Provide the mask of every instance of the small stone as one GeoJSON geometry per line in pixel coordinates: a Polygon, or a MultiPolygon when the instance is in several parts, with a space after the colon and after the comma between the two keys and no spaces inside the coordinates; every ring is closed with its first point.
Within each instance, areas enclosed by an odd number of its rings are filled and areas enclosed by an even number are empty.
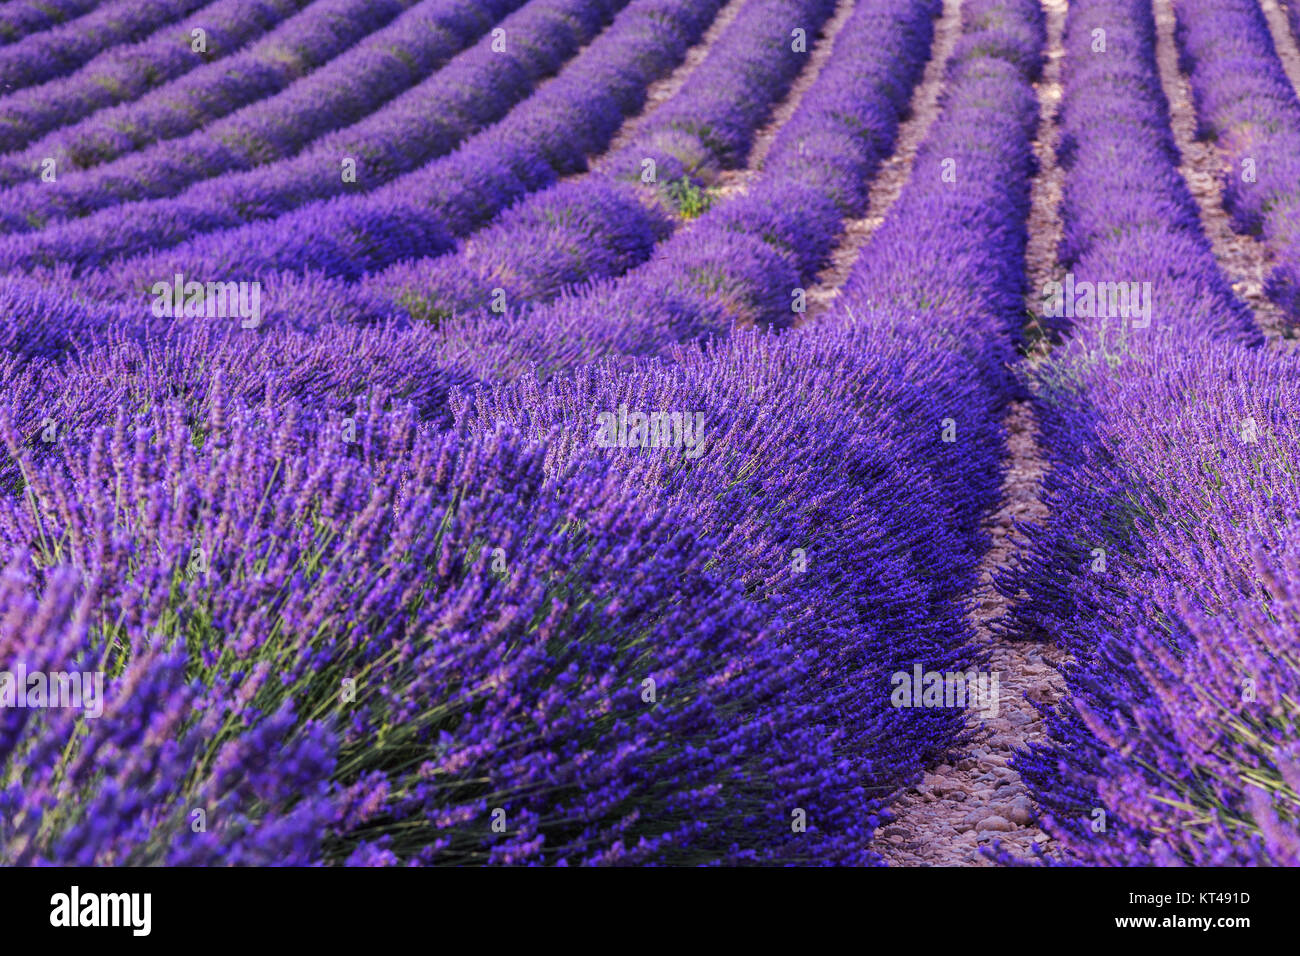
{"type": "Polygon", "coordinates": [[[996,815],[992,815],[984,819],[978,824],[977,829],[982,832],[987,831],[1005,832],[1010,831],[1014,828],[1012,823],[1000,816],[996,815]]]}
{"type": "Polygon", "coordinates": [[[1027,798],[1020,796],[1013,801],[1008,814],[1009,819],[1015,824],[1023,826],[1030,824],[1033,818],[1032,808],[1027,798]]]}

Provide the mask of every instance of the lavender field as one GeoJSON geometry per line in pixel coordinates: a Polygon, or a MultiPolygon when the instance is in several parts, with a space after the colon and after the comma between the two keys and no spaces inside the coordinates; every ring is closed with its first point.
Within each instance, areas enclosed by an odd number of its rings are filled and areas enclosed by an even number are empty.
{"type": "Polygon", "coordinates": [[[1300,0],[0,0],[0,866],[481,865],[1300,866],[1300,0]]]}

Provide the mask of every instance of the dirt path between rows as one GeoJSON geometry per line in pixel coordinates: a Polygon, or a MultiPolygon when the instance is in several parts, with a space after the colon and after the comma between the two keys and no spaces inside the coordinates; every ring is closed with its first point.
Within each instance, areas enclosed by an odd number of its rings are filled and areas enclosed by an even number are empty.
{"type": "Polygon", "coordinates": [[[1055,705],[1064,695],[1064,682],[1058,670],[1065,657],[1054,645],[1006,641],[990,631],[989,624],[1003,615],[1007,604],[992,586],[992,570],[1006,565],[1015,548],[1012,521],[1041,521],[1046,514],[1038,493],[1046,466],[1036,443],[1036,423],[1029,403],[1013,403],[1007,418],[1009,465],[1003,487],[1003,503],[992,522],[993,544],[983,563],[978,606],[971,616],[979,637],[992,643],[989,670],[1000,675],[998,716],[983,720],[973,713],[969,721],[981,729],[970,747],[925,775],[920,783],[904,792],[892,808],[896,819],[881,831],[885,841],[876,848],[894,866],[994,866],[980,849],[995,842],[1014,855],[1029,860],[1036,844],[1050,859],[1061,856],[1050,839],[1034,822],[1036,807],[1011,762],[1014,752],[1044,737],[1045,723],[1035,705],[1055,705]]]}
{"type": "Polygon", "coordinates": [[[1061,280],[1058,252],[1064,229],[1060,213],[1065,176],[1057,161],[1060,133],[1056,120],[1063,94],[1061,80],[1065,51],[1054,29],[1059,26],[1062,32],[1067,0],[1045,0],[1044,7],[1048,14],[1049,40],[1043,75],[1036,87],[1040,109],[1039,129],[1033,146],[1039,170],[1031,186],[1026,253],[1026,277],[1029,296],[1027,306],[1039,329],[1038,320],[1042,318],[1043,289],[1049,282],[1061,280]]]}
{"type": "Polygon", "coordinates": [[[1175,36],[1175,18],[1171,0],[1153,0],[1157,35],[1157,60],[1162,85],[1170,106],[1170,120],[1177,146],[1182,156],[1180,170],[1197,204],[1202,227],[1212,246],[1215,258],[1239,299],[1249,307],[1258,326],[1271,335],[1279,335],[1287,324],[1280,310],[1265,295],[1265,282],[1272,268],[1271,255],[1265,245],[1253,237],[1235,232],[1222,202],[1221,176],[1232,171],[1228,159],[1214,144],[1196,139],[1197,121],[1188,78],[1180,71],[1175,36]]]}
{"type": "Polygon", "coordinates": [[[809,62],[801,71],[785,97],[775,108],[769,121],[755,136],[745,168],[723,171],[713,192],[719,202],[746,191],[759,172],[779,132],[797,111],[807,91],[815,82],[831,56],[836,39],[856,6],[856,0],[839,0],[836,9],[824,25],[810,52],[809,62]]]}
{"type": "Polygon", "coordinates": [[[911,175],[916,152],[939,113],[939,101],[946,65],[961,31],[961,0],[944,0],[942,12],[936,23],[930,58],[910,101],[907,117],[900,123],[893,154],[882,163],[871,184],[868,207],[863,217],[847,221],[829,265],[818,276],[815,284],[807,292],[807,309],[800,324],[814,321],[831,306],[848,276],[862,248],[883,221],[911,175]]]}
{"type": "MultiPolygon", "coordinates": [[[[1036,441],[1037,427],[1031,404],[1017,401],[1007,409],[1008,457],[1000,508],[990,521],[991,546],[982,563],[977,602],[970,619],[980,641],[991,646],[989,669],[999,675],[1000,695],[997,715],[984,719],[973,712],[968,719],[978,732],[970,748],[939,766],[899,797],[894,807],[895,821],[884,828],[880,851],[891,866],[995,865],[980,849],[994,844],[1020,858],[1032,858],[1035,846],[1051,859],[1061,856],[1053,842],[1035,823],[1036,806],[1011,762],[1015,752],[1044,737],[1045,724],[1037,705],[1054,706],[1066,693],[1058,668],[1066,657],[1053,645],[1009,641],[989,626],[1005,614],[1009,603],[993,586],[993,572],[1007,565],[1015,550],[1014,521],[1041,521],[1047,516],[1040,489],[1047,465],[1036,441]]],[[[1043,0],[1048,19],[1047,57],[1043,76],[1036,87],[1041,111],[1034,148],[1041,165],[1031,189],[1030,238],[1026,263],[1030,287],[1030,304],[1036,305],[1034,291],[1055,274],[1060,230],[1059,209],[1063,176],[1054,159],[1057,140],[1056,114],[1060,101],[1066,0],[1043,0]]]]}

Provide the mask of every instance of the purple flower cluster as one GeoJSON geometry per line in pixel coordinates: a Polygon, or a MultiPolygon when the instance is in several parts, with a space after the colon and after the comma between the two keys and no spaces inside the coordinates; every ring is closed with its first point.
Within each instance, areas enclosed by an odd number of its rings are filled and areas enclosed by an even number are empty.
{"type": "Polygon", "coordinates": [[[1299,548],[1300,486],[1295,472],[1300,366],[1296,355],[1258,348],[1259,334],[1218,270],[1180,176],[1155,62],[1155,26],[1150,7],[1134,0],[1082,0],[1071,5],[1067,22],[1062,155],[1066,168],[1063,257],[1083,281],[1147,281],[1156,289],[1149,326],[1124,316],[1077,313],[1068,324],[1069,338],[1036,373],[1036,409],[1051,466],[1044,493],[1051,517],[1045,525],[1027,525],[1019,566],[998,581],[1006,595],[1027,594],[1004,623],[1011,635],[1054,638],[1072,657],[1065,670],[1070,697],[1047,721],[1050,741],[1021,754],[1016,763],[1043,811],[1043,824],[1077,861],[1099,864],[1296,864],[1300,859],[1296,792],[1297,606],[1294,586],[1299,548]],[[1096,30],[1105,30],[1104,52],[1097,50],[1096,30]]]}
{"type": "Polygon", "coordinates": [[[1300,324],[1300,103],[1276,53],[1265,16],[1257,4],[1243,0],[1180,0],[1177,6],[1180,46],[1196,103],[1201,129],[1225,150],[1232,166],[1224,175],[1224,200],[1238,230],[1260,235],[1275,255],[1276,264],[1266,288],[1291,322],[1300,324]]]}
{"type": "Polygon", "coordinates": [[[303,0],[220,0],[198,11],[186,23],[169,26],[136,43],[106,51],[70,77],[0,98],[0,109],[7,120],[0,128],[0,152],[9,152],[26,145],[42,133],[116,103],[131,100],[203,64],[223,58],[272,27],[307,3],[303,0]],[[193,29],[203,29],[201,50],[196,50],[193,29]]]}

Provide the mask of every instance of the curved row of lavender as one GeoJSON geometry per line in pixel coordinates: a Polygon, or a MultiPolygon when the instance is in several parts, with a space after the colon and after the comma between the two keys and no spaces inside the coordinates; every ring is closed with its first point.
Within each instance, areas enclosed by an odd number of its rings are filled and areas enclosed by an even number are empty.
{"type": "Polygon", "coordinates": [[[133,99],[193,69],[232,54],[304,6],[307,0],[218,0],[188,16],[187,21],[171,25],[134,44],[109,49],[66,78],[25,89],[11,95],[0,96],[0,112],[6,119],[0,127],[0,152],[11,152],[28,144],[39,135],[104,108],[133,99]]]}
{"type": "Polygon", "coordinates": [[[7,45],[33,33],[51,29],[60,24],[84,15],[92,10],[99,4],[100,0],[4,0],[0,5],[0,45],[7,45]]]}
{"type": "Polygon", "coordinates": [[[367,279],[367,286],[393,301],[417,320],[436,322],[486,313],[495,298],[497,315],[546,302],[578,283],[618,276],[651,256],[672,256],[655,248],[690,214],[688,185],[700,188],[715,182],[723,170],[746,165],[755,134],[802,67],[806,68],[808,47],[797,42],[798,31],[811,38],[828,18],[833,4],[770,2],[747,6],[743,15],[717,41],[680,89],[620,141],[620,145],[593,160],[589,173],[544,190],[514,205],[486,229],[467,239],[454,255],[401,262],[367,279]]]}
{"type": "MultiPolygon", "coordinates": [[[[648,83],[675,64],[704,25],[701,15],[712,9],[664,3],[628,8],[604,38],[566,68],[547,89],[522,104],[500,124],[463,143],[454,153],[397,179],[371,195],[312,204],[288,216],[238,230],[201,237],[179,247],[110,269],[100,285],[128,291],[150,288],[157,278],[181,270],[197,275],[225,275],[234,270],[260,277],[277,270],[311,271],[352,280],[425,252],[425,259],[451,248],[457,238],[487,223],[518,198],[586,168],[587,157],[607,147],[627,115],[641,107],[648,83]],[[356,236],[346,245],[321,241],[311,230],[356,236]],[[665,28],[679,20],[683,27],[676,38],[665,28]]],[[[792,50],[794,29],[814,30],[831,12],[829,0],[757,0],[746,7],[746,15],[721,36],[716,48],[677,95],[662,107],[628,147],[637,157],[619,165],[639,177],[644,155],[657,156],[665,144],[719,168],[742,163],[755,129],[808,57],[792,50]]],[[[643,223],[640,237],[633,227],[633,257],[657,228],[640,215],[634,195],[605,192],[590,195],[584,203],[619,219],[623,209],[643,223]]],[[[522,220],[532,214],[526,206],[513,211],[522,220]]],[[[554,217],[542,210],[543,222],[554,217]]]]}
{"type": "MultiPolygon", "coordinates": [[[[629,0],[532,0],[497,27],[505,33],[484,38],[425,81],[358,123],[323,138],[293,158],[226,175],[195,185],[174,198],[127,204],[38,233],[0,237],[0,264],[13,270],[57,265],[80,271],[108,264],[118,257],[168,248],[196,235],[280,215],[313,200],[369,190],[456,148],[468,135],[499,122],[517,104],[535,93],[539,84],[607,26],[610,16],[629,0]],[[348,162],[356,164],[349,176],[348,162]]],[[[422,232],[414,234],[410,244],[418,249],[422,232]]]]}
{"type": "Polygon", "coordinates": [[[1238,231],[1260,235],[1274,254],[1276,264],[1265,288],[1292,324],[1300,324],[1300,101],[1281,65],[1265,17],[1257,4],[1246,0],[1181,0],[1176,5],[1181,49],[1196,103],[1201,129],[1223,147],[1232,165],[1224,178],[1224,200],[1238,231]]]}
{"type": "MultiPolygon", "coordinates": [[[[12,210],[2,220],[10,232],[34,229],[134,201],[182,193],[176,204],[197,206],[217,188],[226,203],[253,202],[238,189],[237,172],[263,167],[267,177],[284,173],[277,163],[308,149],[298,166],[315,155],[309,148],[331,132],[352,135],[351,126],[363,124],[391,131],[394,110],[468,111],[457,95],[456,83],[468,80],[468,72],[504,68],[482,42],[456,59],[450,59],[485,34],[505,14],[521,6],[520,0],[472,3],[467,0],[427,0],[402,13],[394,21],[275,96],[255,102],[180,139],[164,142],[85,172],[65,177],[62,183],[30,182],[3,195],[12,210]],[[185,188],[216,177],[211,190],[185,188]]],[[[546,33],[570,27],[542,6],[501,27],[546,33]]],[[[555,63],[552,59],[539,68],[526,59],[505,65],[523,68],[530,80],[555,63]]],[[[509,106],[509,100],[499,95],[478,111],[490,118],[509,106]]],[[[562,55],[588,34],[579,31],[578,36],[559,39],[552,57],[562,55]]],[[[341,182],[340,161],[348,152],[333,151],[332,178],[341,182]]],[[[494,93],[480,82],[479,96],[494,93]]],[[[408,144],[418,156],[418,143],[408,144]]]]}
{"type": "Polygon", "coordinates": [[[77,123],[59,127],[18,153],[0,156],[0,184],[7,188],[28,183],[38,176],[43,160],[52,158],[58,171],[89,169],[156,142],[179,137],[251,103],[272,96],[383,27],[411,4],[411,0],[369,0],[316,0],[251,47],[221,63],[204,65],[134,101],[98,112],[77,123]]]}
{"type": "Polygon", "coordinates": [[[1070,306],[1049,320],[1067,339],[1036,374],[1036,406],[1051,467],[1044,494],[1052,517],[1045,526],[1029,527],[1021,566],[999,581],[1005,594],[1029,593],[1007,622],[1012,634],[1053,638],[1071,655],[1068,704],[1048,718],[1050,740],[1016,761],[1044,812],[1044,825],[1079,862],[1109,864],[1297,864],[1296,711],[1300,605],[1297,601],[1297,423],[1300,365],[1294,352],[1262,348],[1258,331],[1218,268],[1182,177],[1155,58],[1155,26],[1150,6],[1135,0],[1075,0],[1067,21],[1061,156],[1066,172],[1061,255],[1070,306]],[[1120,312],[1101,283],[1136,283],[1150,308],[1120,312]],[[1104,52],[1097,52],[1097,30],[1104,30],[1104,52]]]}
{"type": "MultiPolygon", "coordinates": [[[[773,142],[762,171],[742,196],[722,201],[657,250],[652,261],[621,278],[591,281],[564,291],[546,304],[554,289],[546,231],[527,219],[517,245],[544,250],[536,264],[525,260],[522,267],[532,273],[526,286],[518,282],[518,265],[512,262],[506,312],[502,315],[476,304],[440,321],[438,351],[458,372],[486,381],[513,378],[530,369],[543,378],[619,354],[670,357],[678,343],[728,333],[733,323],[781,327],[803,314],[796,310],[823,265],[846,217],[863,214],[871,176],[893,147],[899,123],[926,62],[937,3],[903,5],[876,3],[859,6],[841,29],[832,57],[773,142]]],[[[472,242],[483,244],[486,262],[512,244],[506,226],[516,217],[510,213],[472,242]]],[[[393,294],[393,280],[412,269],[400,266],[367,280],[363,287],[393,294]]],[[[707,186],[712,171],[695,163],[673,171],[700,187],[707,186]]],[[[418,317],[428,311],[398,285],[397,304],[418,317]]],[[[671,158],[659,166],[672,170],[671,158]]]]}
{"type": "Polygon", "coordinates": [[[67,74],[79,68],[97,53],[117,44],[138,40],[204,6],[207,0],[114,0],[84,15],[47,31],[29,35],[0,50],[0,88],[10,91],[32,86],[67,74]]]}
{"type": "MultiPolygon", "coordinates": [[[[755,0],[721,37],[676,94],[658,107],[615,154],[597,160],[598,172],[520,200],[457,255],[402,261],[404,248],[386,239],[409,219],[430,218],[456,238],[462,228],[433,203],[456,179],[445,170],[456,169],[465,178],[477,167],[461,153],[394,182],[375,195],[322,208],[309,206],[289,217],[232,234],[210,236],[131,268],[130,288],[148,285],[156,271],[180,268],[195,274],[225,274],[233,268],[256,276],[286,268],[354,278],[394,265],[372,279],[372,285],[422,319],[436,319],[489,299],[501,280],[506,303],[517,303],[595,275],[616,275],[644,260],[671,229],[665,211],[644,207],[636,189],[617,180],[640,179],[647,161],[655,163],[655,183],[666,191],[686,178],[665,159],[668,149],[698,170],[733,168],[744,163],[755,132],[808,59],[792,48],[795,29],[813,36],[834,7],[828,0],[755,0]],[[310,220],[333,232],[335,223],[359,222],[363,240],[351,257],[312,241],[299,226],[310,220]]],[[[566,104],[561,112],[545,100],[526,104],[506,121],[494,146],[496,156],[513,149],[510,168],[528,171],[524,189],[584,169],[587,157],[608,146],[628,114],[640,108],[647,80],[608,60],[595,60],[606,76],[580,78],[578,62],[553,93],[566,104]],[[568,124],[580,110],[586,125],[579,139],[568,124]],[[569,89],[581,90],[580,99],[569,96],[569,89]]],[[[460,199],[462,207],[474,203],[475,224],[503,206],[492,193],[493,179],[480,170],[471,194],[460,199]]],[[[641,18],[636,38],[664,50],[662,16],[657,10],[653,20],[641,18]]],[[[634,51],[631,32],[615,33],[626,55],[634,51]]],[[[666,50],[685,54],[689,35],[666,50]]],[[[640,57],[643,68],[668,65],[640,57]]],[[[625,32],[638,23],[630,17],[625,32]]]]}

